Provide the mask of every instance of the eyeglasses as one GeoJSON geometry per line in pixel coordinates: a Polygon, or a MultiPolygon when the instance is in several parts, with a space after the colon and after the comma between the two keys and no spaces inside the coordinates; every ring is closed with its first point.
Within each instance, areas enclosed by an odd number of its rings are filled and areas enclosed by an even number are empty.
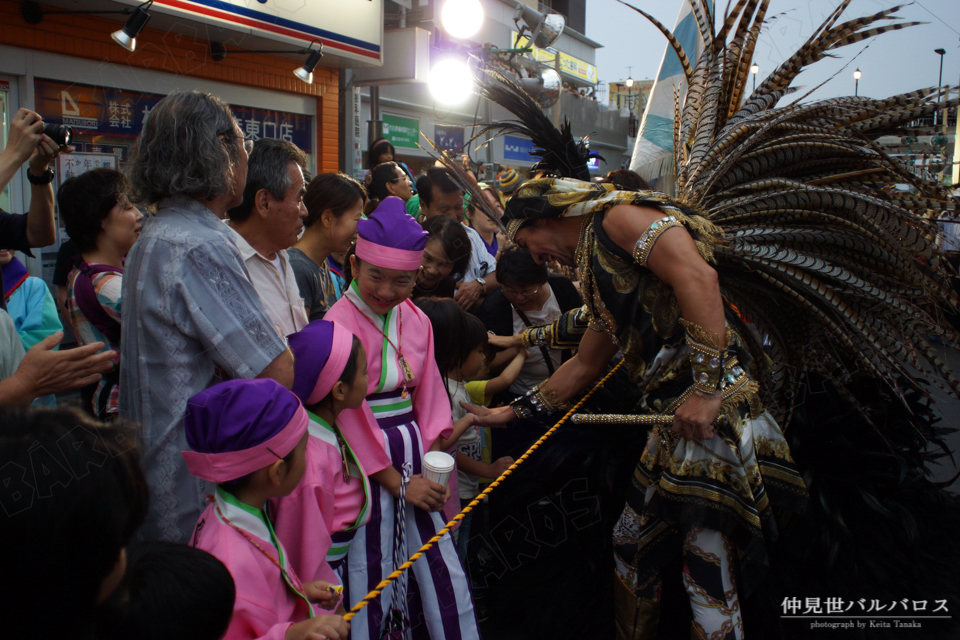
{"type": "Polygon", "coordinates": [[[232,131],[224,131],[217,134],[219,136],[223,136],[225,140],[234,140],[238,139],[242,140],[243,147],[245,152],[248,157],[253,151],[255,139],[251,136],[246,135],[238,136],[232,131]]]}
{"type": "Polygon", "coordinates": [[[531,288],[521,290],[505,286],[501,286],[503,294],[506,296],[516,298],[529,298],[535,296],[540,290],[539,284],[538,286],[531,288]]]}

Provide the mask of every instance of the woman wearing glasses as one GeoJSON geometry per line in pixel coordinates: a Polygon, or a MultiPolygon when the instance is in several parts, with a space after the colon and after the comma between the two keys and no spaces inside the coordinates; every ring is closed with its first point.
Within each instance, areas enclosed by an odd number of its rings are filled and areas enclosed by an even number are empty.
{"type": "MultiPolygon", "coordinates": [[[[496,275],[501,287],[487,298],[477,313],[487,329],[500,336],[514,336],[529,327],[553,323],[567,310],[579,308],[583,302],[571,281],[563,276],[549,274],[545,266],[536,262],[528,251],[515,246],[503,251],[497,264],[496,275]]],[[[507,392],[511,398],[525,393],[551,375],[571,353],[544,347],[530,349],[530,355],[516,380],[507,392]]],[[[491,368],[496,367],[498,363],[496,358],[491,368]]]]}

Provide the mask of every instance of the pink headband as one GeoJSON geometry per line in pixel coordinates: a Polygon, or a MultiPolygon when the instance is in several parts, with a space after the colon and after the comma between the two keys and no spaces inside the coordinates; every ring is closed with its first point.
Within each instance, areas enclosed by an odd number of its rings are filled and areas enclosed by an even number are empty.
{"type": "Polygon", "coordinates": [[[357,239],[355,255],[360,259],[380,267],[402,271],[416,271],[421,267],[424,250],[415,251],[386,247],[360,237],[357,239]]]}
{"type": "Polygon", "coordinates": [[[201,453],[193,451],[185,451],[181,452],[192,475],[211,482],[220,483],[236,480],[267,466],[289,454],[307,431],[308,417],[303,405],[299,405],[297,410],[289,422],[280,432],[261,444],[241,451],[214,453],[201,453]]]}
{"type": "Polygon", "coordinates": [[[334,323],[333,334],[330,353],[317,380],[316,384],[307,401],[307,405],[312,405],[326,397],[340,377],[347,365],[352,348],[354,335],[348,330],[338,324],[334,323]]]}

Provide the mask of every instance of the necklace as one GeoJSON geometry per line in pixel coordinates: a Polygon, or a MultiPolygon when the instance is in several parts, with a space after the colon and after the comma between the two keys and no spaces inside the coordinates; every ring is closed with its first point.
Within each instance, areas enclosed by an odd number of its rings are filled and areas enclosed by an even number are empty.
{"type": "Polygon", "coordinates": [[[412,370],[405,358],[399,346],[402,341],[402,312],[399,306],[397,307],[398,327],[398,343],[394,344],[390,337],[360,309],[352,298],[347,297],[360,313],[372,326],[378,330],[384,338],[394,349],[397,354],[399,363],[403,372],[402,391],[401,398],[406,399],[410,396],[406,385],[414,380],[414,376],[412,370]]]}
{"type": "MultiPolygon", "coordinates": [[[[236,531],[276,565],[288,586],[307,604],[310,618],[314,617],[313,607],[306,595],[302,583],[296,575],[292,575],[284,568],[282,564],[262,547],[256,540],[240,527],[231,522],[223,513],[218,504],[214,500],[214,506],[217,513],[222,520],[236,531]]],[[[266,520],[271,537],[276,538],[268,518],[266,520]]],[[[279,552],[279,541],[277,543],[279,552]]]]}
{"type": "Polygon", "coordinates": [[[348,462],[349,455],[346,443],[335,421],[336,419],[328,421],[317,413],[309,412],[309,414],[324,425],[329,425],[332,429],[338,444],[342,462],[342,476],[345,484],[350,484],[350,476],[348,462]]]}
{"type": "Polygon", "coordinates": [[[581,295],[591,314],[603,332],[608,334],[616,345],[620,346],[616,320],[606,307],[601,297],[592,268],[592,249],[596,241],[593,229],[595,214],[589,214],[584,217],[581,227],[575,258],[581,277],[581,295]]]}

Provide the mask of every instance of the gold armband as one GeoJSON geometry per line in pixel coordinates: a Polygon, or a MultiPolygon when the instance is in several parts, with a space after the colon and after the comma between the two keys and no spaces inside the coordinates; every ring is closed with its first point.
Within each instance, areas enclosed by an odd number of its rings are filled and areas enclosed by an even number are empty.
{"type": "Polygon", "coordinates": [[[521,345],[527,348],[535,347],[549,346],[550,340],[551,325],[543,325],[545,326],[532,327],[524,330],[521,334],[521,345]]]}
{"type": "Polygon", "coordinates": [[[690,351],[690,362],[693,373],[693,385],[696,393],[707,396],[714,396],[718,393],[723,371],[724,352],[728,343],[728,335],[726,331],[722,334],[711,334],[698,325],[681,318],[680,320],[686,331],[686,341],[690,351]]]}
{"type": "Polygon", "coordinates": [[[654,245],[660,235],[670,227],[683,226],[673,214],[662,218],[652,223],[643,233],[637,241],[636,245],[632,254],[635,261],[641,266],[645,266],[654,245]]]}

